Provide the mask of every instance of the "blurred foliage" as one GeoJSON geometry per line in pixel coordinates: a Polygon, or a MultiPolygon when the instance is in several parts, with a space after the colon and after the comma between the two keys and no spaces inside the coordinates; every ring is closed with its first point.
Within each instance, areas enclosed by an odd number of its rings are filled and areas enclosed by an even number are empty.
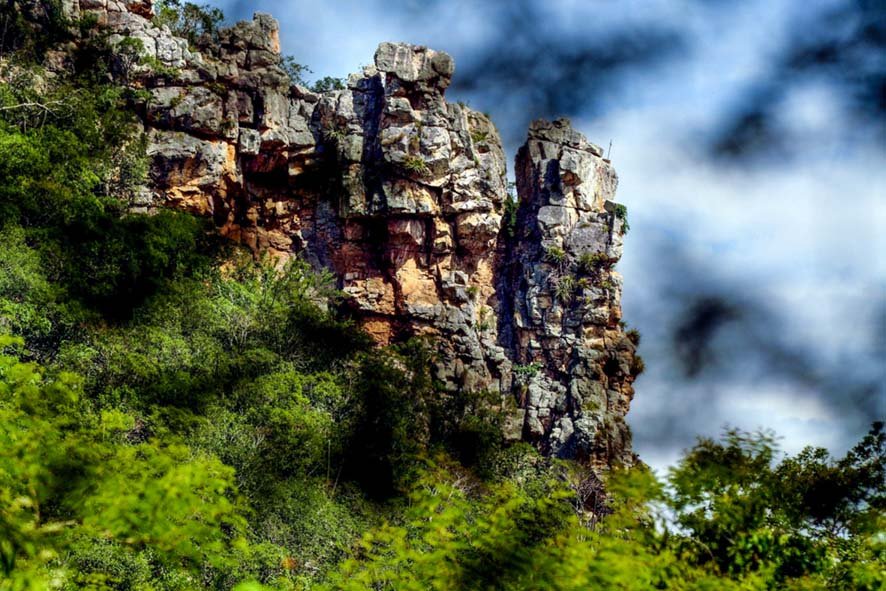
{"type": "MultiPolygon", "coordinates": [[[[88,62],[105,51],[100,39],[73,62],[70,76],[51,76],[26,58],[2,61],[0,76],[0,450],[0,589],[183,590],[339,589],[626,590],[884,589],[885,434],[881,423],[841,460],[822,449],[808,449],[791,458],[779,454],[772,435],[728,431],[720,441],[701,439],[662,482],[644,468],[609,473],[604,486],[588,467],[542,457],[528,444],[505,445],[501,432],[502,400],[489,392],[445,393],[432,378],[433,344],[415,340],[382,350],[336,310],[341,297],[330,276],[297,259],[284,264],[223,247],[201,220],[168,210],[151,215],[129,214],[129,200],[146,179],[145,143],[131,115],[126,91],[101,81],[109,61],[88,62]]],[[[33,52],[40,38],[25,31],[3,45],[4,51],[33,52]]],[[[201,36],[216,21],[191,25],[201,36]]]]}
{"type": "Polygon", "coordinates": [[[608,515],[594,528],[588,529],[569,508],[573,494],[560,479],[548,479],[540,490],[510,481],[493,483],[478,481],[460,465],[443,457],[426,460],[410,494],[410,505],[403,516],[366,534],[358,547],[320,589],[505,589],[509,590],[658,589],[883,589],[884,581],[883,496],[886,491],[886,436],[880,423],[845,458],[835,461],[823,450],[811,448],[775,463],[776,448],[770,435],[727,431],[721,441],[700,440],[663,483],[643,469],[610,474],[608,515]]]}
{"type": "Polygon", "coordinates": [[[728,430],[720,442],[701,438],[672,471],[668,480],[673,492],[668,499],[680,530],[686,531],[678,546],[685,559],[725,577],[765,580],[768,588],[880,589],[886,580],[884,562],[884,510],[886,506],[886,433],[882,422],[875,423],[869,434],[841,459],[833,460],[824,448],[807,448],[796,456],[776,461],[775,438],[770,434],[728,430]]]}
{"type": "MultiPolygon", "coordinates": [[[[11,354],[0,355],[0,439],[5,453],[0,461],[0,499],[4,510],[0,514],[0,565],[5,578],[0,588],[43,588],[61,565],[68,545],[85,537],[97,543],[115,541],[122,558],[150,549],[151,559],[183,573],[198,573],[206,564],[223,568],[230,554],[241,541],[246,523],[237,508],[232,470],[213,457],[197,453],[173,439],[129,443],[124,434],[134,425],[134,418],[119,410],[94,411],[81,395],[82,379],[63,372],[48,376],[38,365],[20,362],[14,353],[23,341],[2,336],[0,345],[11,354]]],[[[79,579],[87,573],[71,573],[79,579]]]]}

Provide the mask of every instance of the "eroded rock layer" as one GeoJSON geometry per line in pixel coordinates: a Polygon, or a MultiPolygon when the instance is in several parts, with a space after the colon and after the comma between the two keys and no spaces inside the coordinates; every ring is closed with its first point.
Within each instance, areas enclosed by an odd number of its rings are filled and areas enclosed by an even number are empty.
{"type": "Polygon", "coordinates": [[[622,220],[613,200],[618,177],[600,150],[562,120],[534,122],[516,160],[517,211],[504,218],[508,196],[505,159],[497,131],[487,116],[443,98],[455,69],[451,56],[424,47],[382,42],[371,65],[348,79],[346,89],[318,94],[291,83],[281,64],[277,22],[260,14],[192,47],[151,22],[151,1],[68,0],[67,9],[74,15],[93,14],[112,34],[110,42],[131,48],[135,39],[144,59],[119,63],[119,78],[148,92],[137,108],[149,139],[151,183],[133,204],[134,210],[174,207],[212,218],[221,233],[258,251],[281,257],[301,256],[334,272],[354,314],[379,343],[385,344],[417,336],[428,336],[439,350],[435,376],[451,391],[490,390],[500,394],[508,438],[531,441],[547,453],[583,459],[597,466],[634,461],[624,417],[633,394],[634,347],[620,325],[620,277],[611,269],[622,253],[622,220]]]}

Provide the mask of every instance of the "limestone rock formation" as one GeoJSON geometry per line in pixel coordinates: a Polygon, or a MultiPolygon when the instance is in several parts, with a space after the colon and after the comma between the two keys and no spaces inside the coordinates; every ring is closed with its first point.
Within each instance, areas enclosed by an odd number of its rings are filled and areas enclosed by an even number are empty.
{"type": "Polygon", "coordinates": [[[353,313],[379,343],[386,344],[416,336],[429,337],[438,349],[436,376],[450,390],[490,390],[499,394],[508,436],[533,442],[546,453],[583,459],[596,466],[634,462],[624,418],[632,396],[635,348],[620,325],[621,278],[611,269],[622,253],[622,221],[613,199],[618,177],[602,153],[564,120],[534,122],[516,160],[517,220],[503,221],[508,195],[505,158],[497,131],[487,116],[443,98],[455,70],[448,54],[408,44],[381,43],[372,65],[349,77],[346,89],[319,94],[291,83],[282,66],[277,22],[261,13],[194,47],[151,22],[151,1],[66,0],[72,14],[93,13],[119,43],[128,37],[140,39],[147,59],[120,77],[148,92],[149,98],[137,107],[149,138],[152,182],[132,208],[174,207],[212,218],[222,235],[278,257],[299,256],[333,271],[353,313]]]}
{"type": "Polygon", "coordinates": [[[498,291],[508,296],[500,312],[506,324],[499,339],[507,345],[523,371],[514,371],[520,407],[525,409],[524,436],[544,442],[550,452],[567,456],[586,456],[630,463],[630,435],[623,421],[633,394],[635,344],[626,336],[620,321],[621,278],[612,268],[622,255],[623,221],[613,200],[617,179],[613,167],[601,157],[602,150],[585,139],[564,120],[533,122],[528,139],[517,155],[517,188],[520,199],[514,238],[507,243],[498,291]]]}

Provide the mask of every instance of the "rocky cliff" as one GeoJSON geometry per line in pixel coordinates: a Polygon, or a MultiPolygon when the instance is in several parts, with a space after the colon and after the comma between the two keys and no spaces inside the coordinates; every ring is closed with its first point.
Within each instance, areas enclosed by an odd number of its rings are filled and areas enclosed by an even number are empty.
{"type": "Polygon", "coordinates": [[[171,206],[211,218],[223,236],[281,258],[298,256],[334,272],[352,313],[379,343],[386,344],[417,336],[428,337],[437,349],[436,377],[450,390],[492,391],[500,395],[508,438],[529,440],[546,453],[577,458],[597,466],[634,462],[625,418],[633,392],[635,346],[622,329],[620,304],[621,278],[612,268],[621,255],[624,222],[623,209],[612,202],[618,179],[602,152],[563,120],[534,122],[515,162],[517,204],[509,205],[505,155],[495,127],[487,116],[443,98],[456,67],[448,54],[417,46],[382,42],[371,66],[349,77],[346,89],[319,94],[291,83],[281,64],[278,24],[261,13],[194,47],[153,24],[150,0],[66,0],[66,11],[75,16],[93,15],[118,47],[137,47],[144,59],[119,63],[119,79],[145,91],[136,108],[148,133],[152,180],[131,206],[137,211],[171,206]]]}

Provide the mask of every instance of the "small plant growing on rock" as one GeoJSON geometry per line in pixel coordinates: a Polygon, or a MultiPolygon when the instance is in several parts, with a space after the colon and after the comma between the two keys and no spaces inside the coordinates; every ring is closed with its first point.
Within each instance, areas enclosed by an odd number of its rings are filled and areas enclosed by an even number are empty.
{"type": "Polygon", "coordinates": [[[167,66],[156,57],[146,53],[144,43],[140,38],[132,37],[125,37],[114,46],[115,66],[117,72],[125,83],[129,83],[134,75],[140,72],[144,73],[146,69],[157,77],[174,78],[180,73],[178,69],[167,66]]]}
{"type": "Polygon", "coordinates": [[[576,281],[575,286],[576,284],[576,289],[581,291],[585,291],[591,288],[591,282],[589,278],[585,277],[581,277],[576,281]]]}
{"type": "Polygon", "coordinates": [[[471,300],[476,300],[479,294],[479,287],[475,285],[474,285],[467,287],[466,291],[471,300]]]}
{"type": "Polygon", "coordinates": [[[345,132],[341,129],[332,124],[331,124],[323,130],[323,135],[326,140],[337,144],[341,144],[346,136],[345,132]]]}
{"type": "Polygon", "coordinates": [[[639,346],[641,339],[641,333],[636,328],[632,328],[626,332],[626,336],[635,346],[639,346]]]}
{"type": "Polygon", "coordinates": [[[541,363],[537,362],[531,362],[531,363],[522,365],[518,364],[513,367],[513,373],[519,378],[528,379],[538,374],[542,367],[541,363]]]}
{"type": "Polygon", "coordinates": [[[622,204],[616,204],[614,214],[615,217],[623,222],[622,229],[622,234],[627,234],[630,229],[630,226],[628,222],[628,216],[627,207],[622,204]]]}
{"type": "Polygon", "coordinates": [[[639,355],[635,354],[632,359],[630,369],[630,374],[634,377],[641,375],[645,370],[645,362],[643,358],[639,355]]]}
{"type": "Polygon", "coordinates": [[[578,265],[580,272],[589,275],[593,274],[602,268],[608,266],[610,261],[606,254],[602,252],[585,252],[580,257],[578,261],[578,265]]]}
{"type": "Polygon", "coordinates": [[[180,69],[169,66],[165,64],[155,56],[145,55],[141,59],[140,64],[150,69],[155,76],[171,79],[178,77],[181,72],[180,69]]]}
{"type": "Polygon", "coordinates": [[[485,306],[479,309],[478,316],[477,329],[484,333],[491,328],[490,316],[491,318],[491,310],[485,306]]]}
{"type": "Polygon", "coordinates": [[[220,82],[214,81],[215,82],[210,82],[205,85],[207,89],[214,93],[221,98],[226,98],[228,92],[227,88],[224,84],[220,82]]]}
{"type": "Polygon", "coordinates": [[[562,267],[566,265],[568,261],[568,256],[564,249],[557,246],[550,246],[545,249],[544,260],[559,267],[562,267]]]}
{"type": "Polygon", "coordinates": [[[184,95],[178,95],[171,98],[169,105],[170,110],[174,110],[184,102],[184,95]]]}
{"type": "Polygon", "coordinates": [[[571,302],[574,298],[577,286],[575,278],[570,275],[566,275],[557,280],[554,290],[555,295],[563,304],[571,302]]]}
{"type": "Polygon", "coordinates": [[[489,131],[480,131],[478,130],[471,133],[471,137],[472,141],[476,144],[483,143],[487,141],[489,137],[489,131]]]}
{"type": "Polygon", "coordinates": [[[404,169],[411,173],[422,174],[427,174],[429,171],[427,164],[421,157],[411,155],[404,158],[403,165],[404,169]]]}
{"type": "Polygon", "coordinates": [[[420,152],[421,148],[421,138],[423,130],[423,124],[420,120],[415,126],[414,130],[410,132],[408,143],[408,147],[409,151],[414,152],[420,152]]]}

